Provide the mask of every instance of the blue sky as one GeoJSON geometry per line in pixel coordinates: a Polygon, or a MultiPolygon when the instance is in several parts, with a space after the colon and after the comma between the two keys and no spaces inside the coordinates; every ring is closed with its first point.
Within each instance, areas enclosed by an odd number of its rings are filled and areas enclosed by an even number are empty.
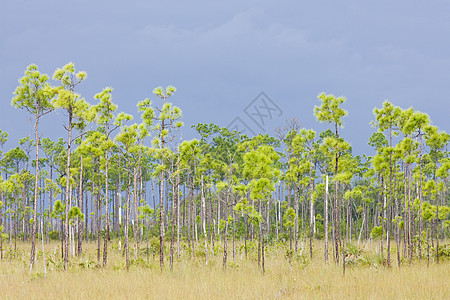
{"type": "MultiPolygon", "coordinates": [[[[88,79],[77,89],[90,103],[94,103],[93,96],[107,86],[114,87],[113,97],[120,110],[137,115],[135,103],[149,97],[158,103],[151,91],[157,86],[174,85],[178,90],[171,101],[183,109],[183,119],[187,126],[200,122],[213,122],[225,127],[238,116],[254,131],[273,134],[273,127],[283,126],[286,118],[297,118],[303,127],[323,130],[328,126],[316,123],[313,113],[314,105],[318,104],[317,95],[322,91],[347,98],[344,108],[349,111],[342,133],[357,154],[368,151],[367,141],[373,130],[369,123],[373,118],[372,109],[387,99],[404,108],[411,106],[429,114],[434,124],[450,132],[450,1],[190,1],[83,1],[18,0],[0,2],[0,129],[10,132],[11,140],[6,146],[13,146],[20,137],[32,134],[33,130],[25,112],[11,107],[12,94],[27,65],[35,62],[42,72],[49,74],[71,60],[78,69],[88,72],[88,79]],[[281,110],[262,130],[250,120],[243,110],[263,91],[281,110]]],[[[56,112],[43,118],[42,133],[53,138],[66,135],[62,126],[65,119],[62,112],[56,112]]],[[[189,138],[193,136],[189,129],[183,134],[189,138]]]]}

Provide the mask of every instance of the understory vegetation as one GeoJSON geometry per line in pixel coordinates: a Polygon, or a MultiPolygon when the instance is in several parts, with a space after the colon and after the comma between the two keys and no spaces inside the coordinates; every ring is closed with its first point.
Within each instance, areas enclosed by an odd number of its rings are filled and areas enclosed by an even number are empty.
{"type": "Polygon", "coordinates": [[[268,244],[267,248],[266,265],[267,271],[263,274],[257,264],[257,247],[254,242],[246,260],[243,244],[237,245],[235,256],[230,255],[230,262],[226,270],[222,269],[222,255],[212,256],[206,266],[204,262],[202,250],[199,250],[195,259],[189,254],[187,245],[183,245],[183,250],[172,271],[168,269],[161,271],[159,265],[158,238],[150,247],[150,254],[147,258],[145,249],[136,259],[131,259],[130,268],[126,272],[123,250],[119,251],[118,240],[111,240],[110,263],[105,267],[96,262],[96,243],[87,243],[83,254],[77,257],[71,257],[68,271],[64,273],[64,263],[61,257],[59,243],[53,242],[45,246],[47,271],[44,275],[44,264],[42,252],[38,250],[36,266],[32,273],[28,272],[29,254],[27,243],[18,243],[17,251],[6,250],[0,267],[2,299],[33,298],[47,299],[76,298],[90,299],[121,298],[176,298],[195,299],[204,298],[223,299],[286,298],[299,299],[322,298],[397,298],[420,299],[446,299],[450,294],[450,288],[448,284],[449,268],[448,260],[438,265],[432,262],[428,268],[426,262],[414,261],[411,266],[386,268],[385,257],[379,254],[376,243],[370,242],[350,246],[351,250],[346,254],[349,264],[346,276],[342,276],[341,267],[334,264],[326,264],[320,255],[324,246],[322,241],[314,241],[313,253],[317,255],[311,260],[304,240],[297,255],[290,251],[287,243],[268,244]]]}

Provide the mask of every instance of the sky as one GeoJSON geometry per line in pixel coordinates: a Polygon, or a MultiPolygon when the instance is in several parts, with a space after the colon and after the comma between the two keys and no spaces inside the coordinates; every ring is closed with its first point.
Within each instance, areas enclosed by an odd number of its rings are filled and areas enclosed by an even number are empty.
{"type": "MultiPolygon", "coordinates": [[[[11,134],[6,147],[14,147],[20,138],[34,133],[26,111],[11,107],[11,100],[19,79],[29,64],[37,64],[41,72],[50,74],[70,61],[74,62],[78,70],[87,71],[88,79],[77,87],[77,91],[91,104],[95,104],[94,95],[109,85],[113,88],[113,101],[119,105],[119,110],[133,114],[136,122],[140,122],[136,107],[138,101],[151,97],[155,105],[161,102],[151,93],[155,87],[173,85],[178,89],[170,100],[182,109],[185,126],[183,134],[187,139],[195,136],[190,125],[202,122],[242,129],[249,133],[274,133],[274,128],[285,126],[285,119],[296,118],[303,127],[321,131],[331,126],[318,123],[313,115],[314,106],[319,104],[317,97],[321,92],[347,97],[343,107],[348,111],[341,133],[351,144],[356,155],[370,151],[367,141],[374,130],[369,123],[374,119],[372,110],[387,100],[403,108],[413,107],[429,114],[433,124],[450,133],[450,1],[283,1],[230,0],[226,1],[160,1],[74,0],[70,1],[30,0],[0,1],[0,129],[11,134]]],[[[56,111],[42,119],[41,133],[52,138],[67,136],[64,128],[65,114],[61,111],[56,111]]]]}

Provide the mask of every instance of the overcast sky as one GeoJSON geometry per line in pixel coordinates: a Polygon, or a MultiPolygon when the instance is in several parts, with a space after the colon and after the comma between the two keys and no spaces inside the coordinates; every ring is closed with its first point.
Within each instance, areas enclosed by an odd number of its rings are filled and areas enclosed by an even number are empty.
{"type": "MultiPolygon", "coordinates": [[[[348,98],[344,106],[349,113],[345,119],[342,134],[352,145],[357,154],[368,151],[367,141],[373,130],[369,123],[373,119],[372,110],[386,99],[404,108],[411,106],[429,114],[434,124],[450,132],[450,1],[223,1],[118,1],[74,0],[70,1],[28,0],[2,1],[0,5],[0,129],[10,132],[11,140],[6,146],[13,147],[20,137],[32,134],[33,130],[25,112],[10,106],[12,94],[27,65],[35,62],[43,73],[51,74],[57,68],[73,60],[78,70],[85,70],[89,77],[77,90],[91,103],[95,103],[92,96],[107,86],[113,86],[113,98],[121,110],[136,115],[136,103],[149,96],[158,104],[151,91],[158,86],[174,85],[178,90],[171,100],[183,110],[183,119],[187,127],[198,122],[227,126],[238,117],[251,131],[273,134],[273,127],[282,126],[286,118],[297,118],[303,127],[323,130],[328,126],[318,124],[313,115],[314,105],[318,104],[317,96],[321,91],[348,98]],[[260,113],[272,113],[272,118],[260,127],[245,109],[259,104],[260,113]],[[252,102],[262,91],[269,98],[252,102]],[[266,101],[267,106],[265,110],[258,101],[266,101]]],[[[65,136],[62,111],[45,117],[43,131],[49,137],[65,136]]],[[[187,130],[185,136],[193,137],[187,130]]]]}

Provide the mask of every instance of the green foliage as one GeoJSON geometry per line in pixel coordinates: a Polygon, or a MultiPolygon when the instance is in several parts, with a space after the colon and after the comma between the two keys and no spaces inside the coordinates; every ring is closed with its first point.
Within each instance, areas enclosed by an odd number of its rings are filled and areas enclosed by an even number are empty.
{"type": "Polygon", "coordinates": [[[294,227],[295,213],[294,209],[291,207],[289,207],[285,212],[283,216],[283,224],[286,228],[291,229],[294,227]]]}
{"type": "Polygon", "coordinates": [[[51,213],[52,218],[56,218],[62,220],[66,219],[65,218],[64,211],[65,213],[65,205],[59,200],[58,200],[54,202],[54,207],[51,213]]]}
{"type": "Polygon", "coordinates": [[[50,240],[59,240],[60,236],[60,235],[59,231],[51,231],[47,233],[48,236],[50,240]]]}
{"type": "Polygon", "coordinates": [[[253,206],[248,204],[249,203],[245,200],[244,200],[240,202],[235,205],[234,210],[240,213],[247,215],[248,218],[250,223],[256,226],[257,225],[261,222],[262,218],[261,214],[258,212],[256,210],[253,206]]]}
{"type": "Polygon", "coordinates": [[[60,86],[55,89],[56,94],[56,98],[53,99],[52,104],[55,108],[64,109],[69,113],[69,116],[74,118],[73,124],[68,125],[80,129],[84,129],[85,125],[85,121],[92,121],[95,117],[95,111],[91,109],[89,104],[78,94],[74,92],[75,87],[85,80],[88,75],[83,71],[76,72],[75,66],[71,61],[69,63],[55,71],[52,78],[60,82],[60,86]]]}
{"type": "Polygon", "coordinates": [[[79,208],[75,206],[71,208],[69,212],[69,219],[76,219],[74,218],[84,219],[84,214],[82,214],[80,208],[79,208]]]}
{"type": "Polygon", "coordinates": [[[381,237],[382,233],[382,227],[380,226],[374,226],[372,229],[371,233],[372,237],[372,238],[376,239],[381,237]]]}
{"type": "Polygon", "coordinates": [[[321,122],[334,123],[338,126],[342,127],[343,124],[342,119],[347,113],[347,112],[339,106],[347,100],[343,97],[336,97],[331,94],[320,93],[318,98],[321,102],[321,106],[314,106],[314,116],[316,116],[317,120],[321,122]]]}
{"type": "Polygon", "coordinates": [[[55,94],[55,89],[51,87],[48,81],[48,75],[40,73],[36,65],[33,64],[28,66],[23,77],[19,80],[20,86],[17,87],[14,93],[15,96],[12,100],[12,105],[17,108],[26,108],[30,113],[39,117],[53,109],[51,101],[55,94]]]}

